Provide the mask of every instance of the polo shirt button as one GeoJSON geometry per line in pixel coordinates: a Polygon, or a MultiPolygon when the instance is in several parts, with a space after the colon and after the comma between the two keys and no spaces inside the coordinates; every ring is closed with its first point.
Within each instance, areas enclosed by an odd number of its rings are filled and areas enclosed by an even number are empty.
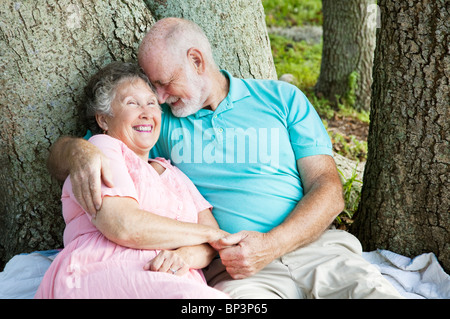
{"type": "Polygon", "coordinates": [[[217,118],[217,114],[216,113],[213,117],[213,119],[216,119],[217,118]]]}
{"type": "Polygon", "coordinates": [[[223,128],[219,128],[218,131],[220,133],[224,132],[223,131],[223,128]]]}

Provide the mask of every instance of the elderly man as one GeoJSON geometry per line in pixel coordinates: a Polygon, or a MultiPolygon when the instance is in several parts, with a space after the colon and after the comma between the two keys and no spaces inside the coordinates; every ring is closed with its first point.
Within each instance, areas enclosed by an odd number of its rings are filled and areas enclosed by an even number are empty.
{"type": "MultiPolygon", "coordinates": [[[[159,20],[144,38],[139,49],[139,63],[157,90],[163,109],[161,136],[151,155],[169,158],[191,179],[205,198],[214,206],[213,213],[221,228],[231,234],[211,244],[221,255],[205,271],[209,284],[227,293],[234,298],[396,298],[401,297],[378,271],[361,257],[360,241],[347,232],[328,229],[335,217],[343,208],[342,187],[332,155],[331,143],[318,115],[303,93],[290,84],[269,80],[244,80],[235,78],[225,70],[220,70],[215,64],[208,39],[197,24],[176,17],[159,20]]],[[[84,140],[66,137],[57,141],[49,158],[49,166],[54,176],[66,177],[70,172],[78,200],[93,215],[101,204],[99,192],[101,177],[106,185],[111,184],[111,173],[102,155],[84,140]]]]}

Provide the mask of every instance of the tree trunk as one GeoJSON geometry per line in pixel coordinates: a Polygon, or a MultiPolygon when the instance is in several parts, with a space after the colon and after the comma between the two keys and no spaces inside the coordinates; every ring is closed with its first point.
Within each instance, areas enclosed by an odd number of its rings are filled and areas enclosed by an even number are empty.
{"type": "Polygon", "coordinates": [[[375,45],[376,25],[376,14],[372,9],[374,0],[322,0],[323,6],[323,46],[320,75],[314,90],[317,96],[326,98],[335,104],[340,101],[335,98],[354,98],[353,104],[356,109],[369,110],[370,106],[370,101],[372,78],[373,57],[375,45]]]}
{"type": "Polygon", "coordinates": [[[138,47],[143,36],[155,21],[149,7],[160,16],[182,16],[200,24],[209,36],[219,66],[231,71],[235,76],[270,78],[276,78],[267,32],[265,26],[263,9],[259,0],[247,1],[147,1],[147,7],[145,1],[96,1],[92,0],[66,1],[51,0],[18,2],[10,0],[0,6],[0,145],[0,201],[0,270],[11,257],[18,253],[61,247],[64,224],[61,214],[61,184],[51,179],[46,169],[46,161],[51,144],[62,135],[85,135],[85,125],[78,107],[82,100],[82,91],[88,78],[101,67],[114,60],[135,61],[138,47]]]}
{"type": "Polygon", "coordinates": [[[227,70],[236,77],[245,78],[277,78],[268,35],[266,28],[264,11],[261,0],[186,0],[182,1],[176,0],[145,0],[148,6],[158,20],[165,17],[179,17],[194,21],[203,29],[211,44],[215,60],[219,67],[227,70]]]}
{"type": "Polygon", "coordinates": [[[361,202],[351,231],[360,238],[365,250],[386,249],[411,257],[425,252],[434,252],[445,269],[450,271],[450,146],[450,101],[449,82],[450,72],[449,37],[450,23],[448,19],[449,9],[447,1],[407,0],[403,1],[379,0],[382,26],[378,33],[374,65],[374,79],[371,109],[371,120],[368,142],[369,152],[364,176],[361,202]]]}
{"type": "Polygon", "coordinates": [[[0,8],[0,86],[0,141],[1,145],[0,164],[0,250],[0,270],[13,254],[61,247],[64,225],[60,206],[61,184],[51,179],[46,169],[46,160],[50,146],[60,135],[75,135],[82,136],[86,130],[78,109],[82,95],[82,90],[87,80],[97,69],[113,60],[135,60],[139,42],[154,20],[144,4],[139,1],[132,2],[114,1],[67,1],[47,0],[43,1],[4,1],[0,8]]]}

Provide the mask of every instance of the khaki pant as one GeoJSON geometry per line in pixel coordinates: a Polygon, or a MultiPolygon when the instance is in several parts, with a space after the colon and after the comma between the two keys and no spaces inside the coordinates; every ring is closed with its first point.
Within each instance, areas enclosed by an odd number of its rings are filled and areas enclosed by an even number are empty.
{"type": "Polygon", "coordinates": [[[216,259],[204,271],[208,284],[228,294],[233,298],[240,299],[264,299],[283,298],[287,299],[308,298],[402,298],[395,288],[383,277],[376,267],[367,262],[362,256],[362,248],[357,238],[347,232],[339,230],[327,230],[319,239],[312,243],[276,259],[255,275],[241,280],[233,280],[226,271],[220,259],[216,259]]]}

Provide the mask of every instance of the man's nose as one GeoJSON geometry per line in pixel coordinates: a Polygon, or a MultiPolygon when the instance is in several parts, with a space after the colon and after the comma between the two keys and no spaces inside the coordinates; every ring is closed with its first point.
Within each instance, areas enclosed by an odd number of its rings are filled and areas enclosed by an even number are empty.
{"type": "Polygon", "coordinates": [[[169,96],[166,91],[165,89],[160,87],[160,88],[155,89],[157,90],[158,100],[159,104],[163,104],[169,96]]]}

